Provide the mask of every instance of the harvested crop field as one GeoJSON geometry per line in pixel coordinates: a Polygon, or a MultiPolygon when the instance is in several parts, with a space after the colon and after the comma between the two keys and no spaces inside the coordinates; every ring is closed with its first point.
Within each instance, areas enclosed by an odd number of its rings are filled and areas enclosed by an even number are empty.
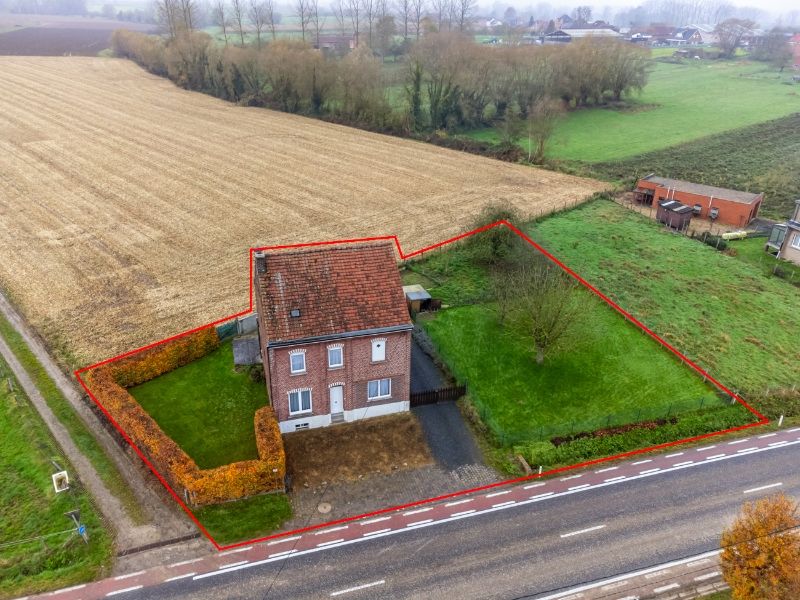
{"type": "Polygon", "coordinates": [[[464,231],[487,202],[514,205],[527,215],[542,214],[580,201],[606,187],[604,183],[502,162],[263,109],[239,107],[198,93],[184,91],[126,61],[100,58],[0,57],[0,284],[66,362],[74,366],[97,360],[246,308],[248,280],[247,259],[250,246],[396,233],[407,251],[464,231]]]}
{"type": "Polygon", "coordinates": [[[54,56],[71,55],[94,56],[104,49],[109,48],[112,29],[41,28],[25,28],[0,34],[0,55],[39,56],[54,56]]]}

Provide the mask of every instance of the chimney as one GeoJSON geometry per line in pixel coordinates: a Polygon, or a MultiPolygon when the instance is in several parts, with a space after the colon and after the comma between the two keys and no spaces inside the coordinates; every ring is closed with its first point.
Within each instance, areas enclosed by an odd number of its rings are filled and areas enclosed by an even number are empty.
{"type": "Polygon", "coordinates": [[[255,251],[254,254],[255,269],[256,275],[261,275],[265,273],[266,269],[266,257],[264,251],[255,251]]]}

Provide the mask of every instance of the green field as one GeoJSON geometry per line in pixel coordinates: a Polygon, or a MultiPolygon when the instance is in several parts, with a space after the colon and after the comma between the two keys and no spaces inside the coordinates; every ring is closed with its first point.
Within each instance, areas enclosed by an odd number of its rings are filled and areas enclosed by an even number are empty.
{"type": "Polygon", "coordinates": [[[666,231],[655,223],[610,201],[598,200],[532,225],[527,229],[533,237],[667,340],[727,385],[748,395],[768,395],[770,390],[791,388],[800,379],[800,348],[797,343],[797,333],[800,329],[800,289],[776,278],[766,276],[759,267],[723,254],[701,243],[666,231]]]}
{"type": "Polygon", "coordinates": [[[256,410],[267,403],[265,383],[252,381],[247,372],[234,370],[232,344],[228,341],[205,357],[128,390],[156,421],[166,434],[179,444],[200,468],[208,469],[238,461],[258,458],[255,439],[254,416],[256,410]]]}
{"type": "MultiPolygon", "coordinates": [[[[680,65],[654,61],[649,81],[641,95],[632,97],[629,109],[595,108],[572,111],[558,127],[548,148],[548,157],[552,159],[577,160],[590,163],[627,158],[726,131],[780,117],[800,111],[800,85],[785,85],[791,78],[789,71],[781,74],[763,64],[739,60],[731,61],[687,60],[680,65]]],[[[497,140],[497,130],[487,129],[471,133],[472,137],[485,140],[497,140]]]]}
{"type": "Polygon", "coordinates": [[[6,363],[0,360],[0,471],[3,480],[0,489],[0,594],[2,598],[74,585],[104,575],[110,567],[113,545],[110,535],[103,526],[87,492],[75,478],[75,471],[63,456],[36,412],[13,378],[6,363]],[[56,471],[52,459],[72,475],[71,490],[57,494],[54,491],[50,475],[56,471]],[[73,531],[74,526],[63,513],[79,508],[82,522],[86,525],[90,537],[88,545],[73,531]]]}
{"type": "Polygon", "coordinates": [[[749,239],[729,241],[728,248],[734,252],[737,259],[754,266],[767,276],[773,276],[776,270],[780,269],[786,273],[785,281],[800,286],[800,266],[788,261],[776,259],[774,255],[767,253],[764,248],[767,237],[754,237],[749,239]]]}
{"type": "Polygon", "coordinates": [[[762,215],[780,219],[784,219],[792,214],[795,199],[800,198],[800,112],[795,114],[708,137],[628,159],[591,164],[586,167],[587,174],[595,177],[621,181],[630,186],[640,177],[656,171],[659,175],[740,190],[764,192],[765,198],[761,211],[762,215]]]}

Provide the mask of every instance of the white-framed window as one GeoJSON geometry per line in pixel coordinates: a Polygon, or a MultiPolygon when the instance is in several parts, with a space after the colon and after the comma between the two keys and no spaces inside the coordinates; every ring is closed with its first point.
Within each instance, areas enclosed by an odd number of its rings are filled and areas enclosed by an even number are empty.
{"type": "Polygon", "coordinates": [[[368,381],[368,400],[374,400],[383,399],[391,397],[391,378],[385,378],[383,379],[368,381]]]}
{"type": "Polygon", "coordinates": [[[371,358],[372,362],[378,362],[386,360],[386,338],[380,338],[378,339],[373,339],[371,343],[371,358]]]}
{"type": "Polygon", "coordinates": [[[291,374],[298,374],[306,372],[306,363],[305,350],[300,350],[296,351],[291,351],[289,354],[290,366],[290,370],[291,374]]]}
{"type": "Polygon", "coordinates": [[[792,241],[791,246],[796,249],[800,249],[800,233],[794,233],[792,241]]]}
{"type": "Polygon", "coordinates": [[[299,389],[288,392],[289,402],[289,411],[290,415],[305,413],[312,411],[311,389],[299,389]]]}
{"type": "Polygon", "coordinates": [[[344,362],[343,350],[343,346],[341,344],[328,346],[328,368],[335,368],[342,367],[344,362]]]}

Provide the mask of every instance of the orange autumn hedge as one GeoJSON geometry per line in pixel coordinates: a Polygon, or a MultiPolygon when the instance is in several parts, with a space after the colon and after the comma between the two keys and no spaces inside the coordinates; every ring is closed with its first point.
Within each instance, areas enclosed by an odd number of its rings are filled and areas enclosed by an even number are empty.
{"type": "Polygon", "coordinates": [[[254,423],[259,459],[234,463],[211,469],[201,469],[158,425],[124,388],[137,385],[200,358],[218,346],[219,342],[215,329],[209,328],[183,337],[88,371],[85,377],[87,385],[98,400],[168,482],[172,488],[188,502],[195,505],[213,504],[284,489],[285,455],[278,425],[271,407],[264,407],[255,412],[254,423]]]}

